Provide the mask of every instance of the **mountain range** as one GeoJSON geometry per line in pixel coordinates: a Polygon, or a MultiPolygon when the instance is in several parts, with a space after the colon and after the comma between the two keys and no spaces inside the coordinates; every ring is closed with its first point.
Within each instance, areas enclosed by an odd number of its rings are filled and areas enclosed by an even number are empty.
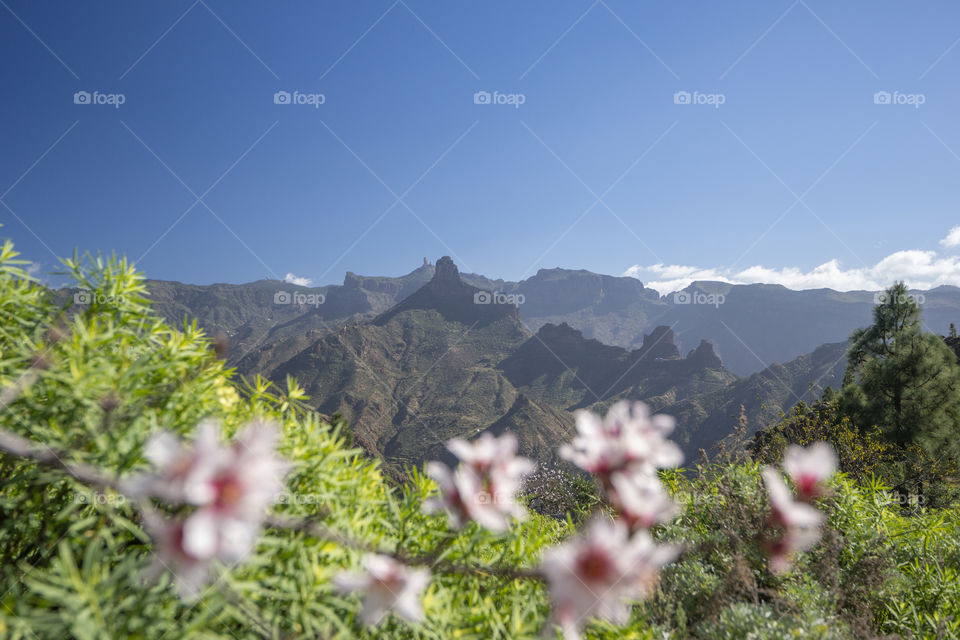
{"type": "MultiPolygon", "coordinates": [[[[541,270],[535,275],[519,282],[493,280],[477,274],[460,274],[463,282],[517,303],[520,320],[533,333],[546,324],[566,324],[605,344],[630,349],[641,348],[644,336],[660,325],[672,328],[678,350],[687,352],[706,340],[713,344],[725,367],[738,376],[747,376],[814,351],[821,344],[845,341],[854,329],[869,324],[877,293],[864,291],[842,292],[826,289],[798,291],[767,284],[734,285],[718,282],[694,282],[682,291],[663,296],[631,277],[618,277],[558,268],[541,270]]],[[[186,317],[197,320],[209,333],[227,335],[235,346],[229,361],[243,373],[264,372],[284,356],[292,357],[322,333],[336,330],[346,323],[367,321],[401,302],[431,280],[437,267],[425,261],[420,267],[401,277],[367,277],[347,272],[342,285],[304,287],[277,280],[263,280],[246,284],[193,285],[153,280],[148,283],[157,309],[169,320],[178,324],[186,317]]],[[[923,304],[923,317],[929,330],[945,335],[950,324],[960,318],[960,287],[942,286],[932,290],[912,292],[923,304]]]]}
{"type": "MultiPolygon", "coordinates": [[[[869,321],[874,294],[787,290],[777,286],[694,283],[678,296],[663,297],[632,278],[605,276],[583,271],[545,270],[520,283],[496,281],[474,274],[462,274],[446,256],[399,278],[363,277],[348,272],[343,285],[310,288],[269,280],[242,285],[192,285],[151,280],[147,285],[156,308],[174,324],[194,319],[211,334],[224,334],[233,345],[229,359],[241,375],[261,374],[281,384],[291,374],[305,387],[315,408],[326,414],[340,413],[350,421],[357,444],[395,466],[446,456],[442,443],[452,437],[472,437],[484,431],[517,433],[522,453],[549,463],[559,445],[571,437],[576,409],[604,410],[618,398],[638,399],[678,419],[677,439],[690,459],[728,434],[743,411],[751,431],[766,425],[791,406],[841,382],[848,333],[869,321]],[[764,365],[764,359],[800,350],[782,364],[764,365]],[[727,364],[728,356],[740,363],[737,371],[727,364]],[[837,338],[822,345],[822,336],[837,338]]],[[[960,307],[960,289],[945,287],[925,293],[945,319],[960,307]]]]}

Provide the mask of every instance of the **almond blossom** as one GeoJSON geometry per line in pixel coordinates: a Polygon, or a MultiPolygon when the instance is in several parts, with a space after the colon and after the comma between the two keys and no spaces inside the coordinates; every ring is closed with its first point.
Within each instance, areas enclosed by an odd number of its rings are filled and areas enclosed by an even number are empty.
{"type": "Polygon", "coordinates": [[[420,596],[431,580],[430,571],[424,568],[413,569],[406,566],[392,557],[378,554],[369,554],[363,558],[363,572],[343,572],[334,577],[334,583],[341,593],[363,591],[363,605],[360,617],[363,624],[369,626],[377,624],[389,610],[393,610],[400,616],[412,622],[419,622],[423,617],[420,596]]]}
{"type": "Polygon", "coordinates": [[[430,462],[425,467],[426,473],[438,483],[441,491],[441,498],[428,500],[425,506],[428,511],[446,510],[453,526],[458,528],[472,520],[493,531],[505,531],[509,526],[509,518],[522,518],[526,514],[515,495],[521,488],[523,478],[533,472],[535,465],[529,459],[516,456],[517,444],[516,437],[508,433],[498,438],[488,432],[472,443],[459,439],[450,440],[448,447],[462,462],[455,471],[438,462],[430,462]]]}
{"type": "Polygon", "coordinates": [[[202,587],[210,581],[212,565],[210,560],[192,555],[183,547],[183,522],[179,520],[175,521],[167,521],[150,511],[146,511],[143,516],[149,534],[154,542],[154,562],[147,568],[144,577],[149,580],[154,580],[165,571],[169,571],[172,576],[175,589],[184,600],[192,600],[200,595],[202,587]]]}
{"type": "Polygon", "coordinates": [[[675,423],[672,417],[660,414],[651,417],[646,403],[622,400],[615,403],[603,418],[593,412],[582,410],[576,413],[577,435],[570,444],[561,447],[559,454],[589,473],[598,474],[606,482],[612,472],[628,469],[640,473],[653,473],[656,469],[676,466],[682,462],[683,456],[678,446],[665,437],[674,429],[675,423]]]}
{"type": "Polygon", "coordinates": [[[790,445],[784,453],[783,462],[783,468],[796,487],[801,499],[813,499],[823,494],[823,482],[836,472],[838,461],[837,456],[833,448],[825,442],[817,442],[805,448],[795,445],[790,445]]]}
{"type": "Polygon", "coordinates": [[[778,537],[764,541],[770,558],[771,571],[782,572],[789,568],[792,556],[796,553],[805,551],[813,547],[820,539],[820,529],[826,518],[822,513],[809,504],[795,500],[793,495],[778,471],[771,467],[765,467],[761,473],[766,486],[772,510],[770,524],[778,533],[778,537]]]}
{"type": "Polygon", "coordinates": [[[625,524],[621,521],[594,520],[583,536],[558,547],[548,549],[544,555],[540,567],[546,579],[553,607],[552,621],[562,628],[566,638],[579,638],[579,632],[592,616],[619,624],[625,623],[630,615],[625,600],[642,598],[648,593],[660,569],[676,557],[679,548],[668,545],[656,545],[647,532],[640,532],[631,537],[625,524]]]}
{"type": "Polygon", "coordinates": [[[611,475],[609,497],[618,513],[632,530],[650,527],[657,523],[665,522],[673,518],[678,513],[678,507],[670,497],[662,483],[655,475],[617,472],[611,475]]]}
{"type": "Polygon", "coordinates": [[[190,446],[171,434],[165,433],[152,438],[146,448],[146,456],[159,467],[155,474],[135,479],[129,484],[135,494],[157,496],[171,502],[184,502],[198,507],[180,525],[178,544],[189,557],[200,559],[216,559],[230,563],[240,561],[252,552],[268,506],[284,491],[283,479],[290,466],[274,453],[278,430],[275,425],[263,422],[252,422],[241,430],[232,444],[227,446],[220,444],[217,423],[205,420],[198,428],[197,437],[190,446]]]}

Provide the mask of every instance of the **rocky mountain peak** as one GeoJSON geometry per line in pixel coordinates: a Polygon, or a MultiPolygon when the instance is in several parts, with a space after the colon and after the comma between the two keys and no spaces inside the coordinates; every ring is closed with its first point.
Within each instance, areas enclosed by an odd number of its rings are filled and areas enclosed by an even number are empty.
{"type": "Polygon", "coordinates": [[[464,282],[456,265],[449,256],[445,256],[436,261],[432,279],[424,286],[377,318],[377,322],[382,323],[404,311],[414,309],[432,309],[440,312],[445,318],[465,323],[469,325],[484,326],[505,317],[511,318],[520,326],[519,313],[515,304],[500,297],[464,282]]]}
{"type": "Polygon", "coordinates": [[[642,344],[640,350],[642,357],[650,359],[674,359],[679,357],[679,351],[675,344],[675,338],[673,330],[669,326],[662,325],[655,328],[650,334],[644,335],[642,344]]]}
{"type": "Polygon", "coordinates": [[[722,367],[722,363],[721,359],[715,350],[714,345],[706,340],[701,340],[700,345],[686,356],[688,361],[701,365],[707,368],[717,369],[722,367]]]}
{"type": "Polygon", "coordinates": [[[449,256],[444,256],[436,262],[434,275],[431,284],[449,285],[450,284],[462,284],[458,268],[449,256]]]}

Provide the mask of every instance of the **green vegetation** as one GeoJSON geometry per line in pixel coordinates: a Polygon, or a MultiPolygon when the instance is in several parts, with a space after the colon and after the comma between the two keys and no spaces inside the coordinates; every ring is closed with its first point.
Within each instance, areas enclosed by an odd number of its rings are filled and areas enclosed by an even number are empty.
{"type": "Polygon", "coordinates": [[[845,411],[860,425],[878,425],[886,438],[901,446],[918,444],[931,455],[957,457],[960,453],[955,431],[960,421],[960,370],[954,353],[940,337],[922,330],[919,306],[904,284],[898,283],[886,291],[881,302],[874,309],[874,324],[853,334],[842,398],[845,411]]]}
{"type": "MultiPolygon", "coordinates": [[[[434,482],[410,467],[402,484],[387,480],[379,462],[349,447],[345,423],[328,424],[305,407],[306,395],[291,378],[282,389],[259,378],[238,386],[197,327],[170,328],[148,307],[142,279],[123,259],[66,262],[79,287],[91,291],[90,304],[65,308],[48,290],[31,282],[8,242],[0,252],[0,427],[60,456],[42,464],[5,454],[0,463],[0,636],[18,639],[47,638],[538,638],[550,610],[545,586],[525,576],[544,550],[573,534],[574,521],[532,513],[505,533],[492,533],[474,524],[453,532],[444,516],[423,514],[423,501],[437,490],[434,482]],[[273,509],[278,515],[321,523],[328,531],[379,549],[432,560],[438,567],[423,599],[425,621],[411,625],[392,615],[370,630],[359,625],[360,598],[337,593],[331,581],[341,569],[358,566],[362,552],[310,531],[271,526],[260,536],[254,555],[223,573],[195,602],[179,599],[167,576],[145,583],[143,573],[156,551],[136,504],[108,488],[93,488],[54,467],[85,465],[122,478],[147,468],[143,447],[151,434],[164,429],[190,437],[200,420],[219,418],[228,437],[252,418],[270,418],[282,426],[281,455],[293,463],[286,495],[273,509]]],[[[875,637],[948,638],[960,635],[960,507],[945,497],[943,504],[903,508],[890,480],[910,471],[897,466],[911,444],[886,438],[887,423],[862,429],[840,411],[836,398],[798,407],[777,426],[759,436],[753,450],[759,461],[722,460],[690,469],[659,474],[682,509],[678,517],[653,529],[656,539],[683,544],[683,555],[666,567],[648,600],[634,603],[625,628],[598,621],[587,628],[588,638],[871,638],[875,637]],[[785,573],[772,574],[757,538],[770,512],[760,476],[761,463],[778,461],[786,444],[818,441],[831,441],[839,452],[841,468],[815,506],[828,518],[822,541],[785,573]]],[[[564,476],[561,484],[591,502],[596,500],[590,484],[564,476]]],[[[915,442],[922,451],[927,436],[918,431],[915,442]]]]}

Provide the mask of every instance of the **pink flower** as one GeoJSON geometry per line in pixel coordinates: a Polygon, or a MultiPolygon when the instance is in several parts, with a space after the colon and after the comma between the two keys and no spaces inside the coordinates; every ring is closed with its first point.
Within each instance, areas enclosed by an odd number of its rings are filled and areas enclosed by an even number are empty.
{"type": "Polygon", "coordinates": [[[811,499],[822,495],[823,489],[822,483],[836,472],[838,461],[837,456],[833,448],[825,442],[817,442],[804,448],[791,444],[784,453],[783,468],[795,485],[800,496],[805,499],[811,499]]]}
{"type": "Polygon", "coordinates": [[[796,501],[779,472],[771,467],[764,467],[762,474],[767,490],[772,510],[770,524],[778,533],[778,537],[766,540],[765,545],[769,554],[771,570],[778,573],[789,568],[792,556],[796,553],[805,551],[813,547],[820,539],[820,528],[825,520],[825,515],[806,502],[796,501]]]}
{"type": "Polygon", "coordinates": [[[576,417],[577,435],[571,443],[560,448],[560,455],[586,471],[604,476],[628,468],[632,471],[642,473],[653,473],[656,469],[677,466],[682,462],[682,453],[677,445],[666,438],[676,425],[672,417],[660,414],[651,417],[647,406],[641,402],[623,401],[616,402],[602,419],[597,414],[587,411],[578,411],[576,417]]]}
{"type": "Polygon", "coordinates": [[[660,569],[675,558],[678,551],[675,547],[655,544],[645,531],[630,537],[624,522],[595,520],[590,524],[584,536],[546,551],[541,563],[541,570],[545,576],[553,605],[552,621],[562,627],[566,638],[578,638],[580,629],[587,624],[589,618],[595,617],[621,624],[626,622],[630,612],[624,600],[642,598],[647,594],[660,569]]]}
{"type": "Polygon", "coordinates": [[[389,556],[372,554],[364,557],[363,561],[364,573],[343,572],[334,577],[334,583],[340,592],[347,593],[360,590],[364,592],[363,606],[360,616],[363,625],[376,625],[390,609],[411,622],[419,622],[423,617],[420,601],[421,594],[431,580],[429,569],[411,569],[389,556]]]}
{"type": "Polygon", "coordinates": [[[503,531],[509,527],[509,517],[522,518],[526,513],[516,498],[524,477],[533,472],[535,464],[528,459],[516,456],[517,442],[515,437],[508,433],[498,439],[487,432],[473,443],[458,439],[451,440],[448,448],[460,458],[461,463],[455,472],[439,462],[430,462],[425,467],[426,473],[438,483],[441,491],[441,498],[428,500],[425,506],[429,512],[441,508],[447,511],[452,525],[458,528],[472,520],[493,531],[503,531]]]}
{"type": "MultiPolygon", "coordinates": [[[[440,498],[428,498],[424,503],[424,512],[431,513],[443,510],[447,512],[450,523],[455,528],[462,528],[471,518],[458,485],[456,474],[445,465],[439,462],[432,461],[425,464],[425,471],[427,475],[437,482],[440,492],[440,498]]],[[[469,501],[471,488],[467,486],[464,493],[469,501]]]]}
{"type": "Polygon", "coordinates": [[[140,491],[161,497],[169,501],[182,501],[199,507],[183,521],[181,546],[192,558],[215,559],[230,563],[242,560],[252,551],[268,506],[283,492],[283,479],[289,468],[289,464],[275,455],[275,447],[278,431],[275,425],[262,422],[249,423],[237,436],[231,446],[220,445],[217,423],[206,421],[199,426],[197,437],[190,447],[171,434],[160,434],[147,444],[146,455],[159,467],[156,474],[132,483],[140,491]]]}
{"type": "Polygon", "coordinates": [[[219,439],[217,422],[210,420],[205,420],[198,425],[195,438],[191,444],[186,444],[177,436],[170,432],[161,432],[151,437],[146,444],[144,450],[145,457],[157,468],[155,473],[134,477],[127,485],[128,491],[137,496],[152,495],[173,503],[184,502],[196,503],[188,495],[188,487],[195,485],[195,477],[198,471],[208,469],[222,458],[223,454],[219,439]]]}
{"type": "Polygon", "coordinates": [[[515,436],[508,432],[498,438],[487,431],[471,443],[462,439],[451,439],[447,445],[448,449],[457,456],[463,465],[471,469],[477,477],[489,482],[494,493],[511,495],[521,488],[523,479],[535,470],[535,465],[531,460],[516,455],[518,444],[515,436]]]}
{"type": "Polygon", "coordinates": [[[144,519],[149,534],[154,542],[154,561],[147,570],[145,577],[150,580],[154,580],[165,571],[170,571],[176,591],[184,600],[192,600],[200,595],[202,587],[210,581],[211,571],[211,560],[191,555],[183,546],[183,521],[167,521],[152,512],[145,512],[144,519]]]}
{"type": "Polygon", "coordinates": [[[618,513],[632,530],[648,528],[657,523],[669,521],[678,513],[677,504],[672,500],[659,479],[655,475],[618,472],[611,475],[609,496],[618,513]]]}
{"type": "Polygon", "coordinates": [[[520,519],[525,516],[525,511],[516,498],[515,494],[517,487],[512,487],[502,490],[489,481],[485,481],[469,467],[461,466],[455,471],[438,462],[431,462],[426,465],[426,473],[438,482],[441,492],[441,497],[427,500],[425,507],[426,512],[434,512],[441,509],[446,510],[452,526],[458,529],[471,520],[493,531],[506,531],[509,527],[509,517],[520,519]]]}
{"type": "Polygon", "coordinates": [[[481,475],[487,473],[500,461],[513,458],[517,451],[517,441],[513,433],[507,433],[498,438],[488,431],[471,442],[460,438],[451,439],[446,446],[464,464],[473,468],[475,472],[481,475]]]}

